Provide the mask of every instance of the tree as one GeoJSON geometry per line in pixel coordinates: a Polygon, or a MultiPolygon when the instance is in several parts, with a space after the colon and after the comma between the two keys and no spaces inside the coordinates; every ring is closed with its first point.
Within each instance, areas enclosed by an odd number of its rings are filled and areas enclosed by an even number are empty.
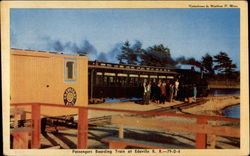
{"type": "Polygon", "coordinates": [[[232,63],[232,60],[231,60],[226,52],[220,52],[220,53],[214,56],[214,61],[216,64],[214,68],[214,69],[219,71],[224,74],[228,76],[232,75],[233,71],[234,73],[234,68],[238,67],[236,65],[232,63]]]}
{"type": "Polygon", "coordinates": [[[155,45],[152,47],[147,48],[141,56],[141,65],[151,66],[166,67],[173,67],[177,64],[176,63],[171,57],[170,53],[170,49],[166,47],[165,47],[161,44],[159,45],[155,45]]]}
{"type": "Polygon", "coordinates": [[[191,58],[187,60],[186,63],[187,64],[195,66],[199,68],[202,68],[202,66],[201,62],[200,62],[194,58],[191,58]]]}
{"type": "Polygon", "coordinates": [[[214,74],[213,59],[213,57],[208,54],[206,54],[206,55],[202,57],[202,59],[201,64],[204,70],[204,72],[208,73],[208,75],[213,76],[214,74]]]}
{"type": "Polygon", "coordinates": [[[117,56],[117,58],[119,61],[119,63],[124,64],[138,64],[138,58],[141,52],[142,52],[142,47],[141,49],[142,45],[141,42],[137,41],[136,42],[132,47],[129,42],[130,41],[126,41],[122,47],[121,48],[121,54],[117,56]]]}

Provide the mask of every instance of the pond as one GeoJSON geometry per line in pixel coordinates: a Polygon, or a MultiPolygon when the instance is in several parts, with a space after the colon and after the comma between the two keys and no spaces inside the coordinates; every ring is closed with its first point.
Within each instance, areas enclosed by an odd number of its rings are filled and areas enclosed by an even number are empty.
{"type": "MultiPolygon", "coordinates": [[[[225,109],[222,110],[223,115],[227,117],[236,118],[240,119],[240,104],[235,105],[231,106],[225,108],[225,109]]],[[[240,95],[240,89],[210,89],[210,90],[209,94],[214,96],[227,95],[240,95]]]]}
{"type": "Polygon", "coordinates": [[[222,110],[223,115],[227,117],[235,118],[239,119],[240,117],[240,104],[238,104],[236,105],[230,106],[225,108],[225,109],[222,110]]]}
{"type": "Polygon", "coordinates": [[[209,91],[209,95],[217,96],[222,95],[240,95],[240,89],[210,89],[209,91]]]}

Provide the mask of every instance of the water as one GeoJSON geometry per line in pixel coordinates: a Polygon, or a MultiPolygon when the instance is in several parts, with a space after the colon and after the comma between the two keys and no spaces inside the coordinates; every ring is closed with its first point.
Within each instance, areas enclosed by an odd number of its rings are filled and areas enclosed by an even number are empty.
{"type": "Polygon", "coordinates": [[[223,115],[227,117],[235,118],[239,119],[240,117],[240,104],[236,105],[227,107],[226,108],[222,110],[223,115]]]}
{"type": "Polygon", "coordinates": [[[123,102],[134,101],[138,101],[142,100],[142,98],[138,98],[132,97],[134,98],[124,99],[106,99],[105,101],[106,103],[115,102],[123,102]]]}
{"type": "Polygon", "coordinates": [[[216,96],[223,95],[239,95],[240,93],[240,89],[210,89],[209,94],[212,95],[216,96]]]}
{"type": "MultiPolygon", "coordinates": [[[[227,117],[235,118],[239,119],[240,117],[240,104],[236,105],[227,107],[226,108],[222,110],[223,115],[227,117]]],[[[227,95],[240,95],[240,89],[210,89],[210,93],[209,94],[214,96],[227,95]]]]}

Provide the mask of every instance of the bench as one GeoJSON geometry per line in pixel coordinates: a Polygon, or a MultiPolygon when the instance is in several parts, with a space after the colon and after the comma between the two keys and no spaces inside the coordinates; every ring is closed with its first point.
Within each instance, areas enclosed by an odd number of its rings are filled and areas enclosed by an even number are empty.
{"type": "MultiPolygon", "coordinates": [[[[181,147],[172,144],[164,143],[166,144],[160,143],[152,142],[140,140],[130,139],[124,139],[117,137],[107,137],[101,140],[104,142],[108,142],[109,144],[109,149],[123,149],[127,147],[127,146],[138,147],[150,149],[177,149],[181,147]]],[[[192,148],[191,146],[189,147],[182,147],[182,149],[187,149],[192,148]]]]}
{"type": "MultiPolygon", "coordinates": [[[[215,148],[216,135],[223,136],[236,137],[240,137],[240,129],[236,127],[222,126],[217,126],[208,124],[200,123],[179,122],[164,120],[160,120],[149,118],[138,117],[122,116],[112,116],[111,123],[119,126],[119,137],[107,137],[102,139],[102,141],[108,143],[110,149],[123,149],[129,146],[145,148],[154,149],[161,149],[165,148],[170,149],[189,149],[194,148],[194,146],[188,145],[183,146],[179,146],[167,143],[158,143],[132,139],[128,138],[124,138],[124,126],[135,127],[144,129],[157,130],[166,130],[176,132],[183,132],[194,133],[198,135],[205,135],[210,134],[211,136],[210,144],[215,148]]],[[[199,139],[196,143],[196,147],[200,143],[199,139]]],[[[206,139],[204,139],[205,143],[206,145],[206,139]]]]}

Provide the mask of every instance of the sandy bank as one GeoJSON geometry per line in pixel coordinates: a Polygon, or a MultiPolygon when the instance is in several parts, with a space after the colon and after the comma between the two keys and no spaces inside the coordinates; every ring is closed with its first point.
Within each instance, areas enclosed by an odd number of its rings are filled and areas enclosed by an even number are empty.
{"type": "Polygon", "coordinates": [[[205,103],[201,105],[199,105],[195,107],[185,109],[182,111],[189,113],[202,115],[219,116],[221,115],[221,110],[225,108],[226,107],[238,104],[240,103],[240,95],[222,95],[224,96],[220,96],[206,97],[207,100],[209,100],[205,103]]]}

